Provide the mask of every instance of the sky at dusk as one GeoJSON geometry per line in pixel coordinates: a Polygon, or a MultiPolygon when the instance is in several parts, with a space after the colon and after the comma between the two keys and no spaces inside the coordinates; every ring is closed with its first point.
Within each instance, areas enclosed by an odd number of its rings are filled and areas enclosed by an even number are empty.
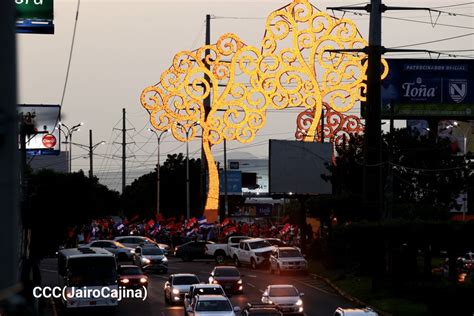
{"type": "MultiPolygon", "coordinates": [[[[169,67],[175,53],[181,50],[193,50],[204,44],[205,32],[205,14],[212,14],[211,27],[211,43],[221,35],[230,32],[236,33],[245,43],[259,47],[264,30],[265,18],[270,12],[287,4],[290,0],[217,0],[211,1],[189,0],[81,0],[80,9],[68,83],[62,107],[62,121],[70,126],[81,122],[85,123],[80,132],[74,133],[74,142],[88,145],[88,130],[93,129],[94,142],[107,141],[96,150],[94,170],[100,181],[113,189],[120,189],[121,146],[115,142],[121,142],[120,132],[122,108],[126,108],[128,115],[127,128],[134,128],[128,132],[128,151],[131,156],[128,163],[127,182],[131,183],[135,178],[154,169],[156,162],[156,136],[147,130],[150,126],[147,112],[141,107],[139,98],[142,89],[159,81],[161,73],[169,67]]],[[[18,104],[60,104],[63,91],[77,5],[77,0],[55,0],[55,35],[18,35],[18,104]]],[[[403,18],[426,22],[438,19],[438,14],[419,11],[393,11],[384,15],[389,18],[383,20],[383,46],[390,47],[427,42],[474,32],[474,4],[466,6],[452,7],[441,10],[472,16],[450,16],[443,13],[439,18],[436,26],[393,19],[389,17],[403,18]]],[[[266,126],[258,133],[253,143],[244,146],[234,142],[228,144],[228,158],[250,157],[266,158],[268,154],[268,139],[294,139],[295,118],[299,111],[288,110],[269,113],[266,126]]],[[[465,50],[474,48],[474,36],[467,36],[462,38],[411,47],[435,50],[465,50]]],[[[437,7],[467,2],[458,0],[432,1],[387,1],[386,5],[437,7]]],[[[165,160],[167,154],[185,152],[185,144],[174,140],[170,134],[161,144],[161,161],[165,160]]],[[[73,170],[83,169],[86,173],[89,165],[86,151],[76,146],[73,150],[73,170]]],[[[362,35],[368,39],[368,17],[348,14],[357,24],[362,35]]],[[[314,5],[323,11],[328,6],[353,5],[353,1],[312,1],[314,5]]],[[[198,139],[190,144],[190,152],[194,158],[200,156],[200,143],[198,139]]],[[[222,146],[215,146],[214,151],[217,158],[222,157],[222,146]]],[[[428,55],[405,55],[398,56],[428,58],[428,55]]],[[[473,57],[473,51],[458,54],[473,57]]],[[[349,112],[354,115],[359,112],[357,108],[349,112]]]]}

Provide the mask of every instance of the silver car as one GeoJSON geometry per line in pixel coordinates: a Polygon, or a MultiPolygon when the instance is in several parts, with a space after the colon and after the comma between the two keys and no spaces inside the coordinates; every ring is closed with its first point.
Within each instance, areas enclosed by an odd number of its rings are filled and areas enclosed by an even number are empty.
{"type": "Polygon", "coordinates": [[[147,237],[143,236],[119,236],[114,238],[114,240],[119,242],[128,247],[130,247],[134,249],[139,246],[144,245],[155,245],[159,247],[164,251],[165,255],[167,255],[170,249],[168,245],[160,243],[158,243],[151,239],[147,237]]]}
{"type": "Polygon", "coordinates": [[[133,248],[127,247],[119,242],[110,240],[95,240],[83,246],[87,247],[91,247],[102,248],[114,254],[118,260],[124,261],[127,260],[131,260],[134,252],[133,248]]]}
{"type": "Polygon", "coordinates": [[[174,274],[170,275],[167,281],[164,286],[164,299],[167,304],[183,304],[186,294],[190,292],[190,287],[194,284],[199,284],[200,282],[199,278],[194,274],[189,274],[181,273],[179,274],[174,274]]]}
{"type": "Polygon", "coordinates": [[[196,299],[198,296],[205,295],[221,295],[225,296],[225,293],[222,287],[218,284],[195,284],[190,287],[189,293],[185,295],[184,305],[185,315],[189,315],[188,314],[187,310],[191,307],[195,305],[196,299]]]}
{"type": "Polygon", "coordinates": [[[304,294],[299,292],[293,285],[269,285],[264,292],[261,299],[262,303],[269,304],[274,304],[278,306],[281,312],[285,315],[304,315],[304,311],[302,297],[304,294]]]}
{"type": "Polygon", "coordinates": [[[275,273],[280,274],[283,272],[300,272],[307,273],[308,268],[307,260],[303,256],[299,249],[295,247],[280,247],[273,251],[269,258],[270,266],[270,273],[275,273]]]}
{"type": "Polygon", "coordinates": [[[222,316],[236,316],[240,311],[239,306],[233,307],[230,301],[227,297],[220,295],[197,295],[194,306],[189,306],[185,312],[190,313],[194,316],[213,316],[217,315],[222,316]]]}
{"type": "Polygon", "coordinates": [[[140,267],[144,270],[155,270],[161,273],[167,273],[168,269],[168,260],[164,253],[162,249],[153,245],[145,246],[135,248],[135,253],[133,258],[134,264],[140,267]]]}

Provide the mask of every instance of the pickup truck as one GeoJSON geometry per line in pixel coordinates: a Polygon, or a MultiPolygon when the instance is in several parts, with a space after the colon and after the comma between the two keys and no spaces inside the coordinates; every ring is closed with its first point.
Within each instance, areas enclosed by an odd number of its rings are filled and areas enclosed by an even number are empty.
{"type": "Polygon", "coordinates": [[[253,238],[249,239],[241,240],[238,248],[232,248],[230,254],[236,266],[240,266],[242,264],[248,264],[253,269],[257,269],[258,266],[264,265],[269,263],[269,259],[271,254],[277,247],[272,245],[267,241],[261,238],[253,238]]]}
{"type": "Polygon", "coordinates": [[[207,244],[205,250],[206,255],[212,256],[218,264],[222,264],[227,257],[231,257],[231,248],[238,248],[239,244],[241,240],[250,239],[250,237],[244,236],[232,236],[228,238],[228,242],[226,243],[207,244]]]}

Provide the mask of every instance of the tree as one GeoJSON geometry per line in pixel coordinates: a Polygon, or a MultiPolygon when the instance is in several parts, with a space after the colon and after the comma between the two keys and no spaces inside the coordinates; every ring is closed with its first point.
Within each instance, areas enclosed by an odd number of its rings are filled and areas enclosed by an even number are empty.
{"type": "MultiPolygon", "coordinates": [[[[160,212],[166,217],[178,217],[186,214],[186,157],[181,153],[178,154],[168,155],[166,160],[160,169],[160,212]]],[[[122,196],[122,207],[126,215],[131,216],[138,214],[141,218],[153,218],[156,211],[157,177],[155,171],[144,175],[133,181],[131,185],[127,186],[122,196]]],[[[190,197],[191,211],[192,215],[197,215],[200,210],[199,200],[200,198],[200,159],[189,159],[190,179],[190,197]]]]}
{"type": "MultiPolygon", "coordinates": [[[[408,129],[399,129],[390,134],[383,134],[383,149],[384,175],[391,167],[393,176],[393,189],[386,185],[386,192],[392,191],[393,195],[392,206],[394,213],[394,217],[402,217],[440,219],[447,218],[449,210],[457,206],[456,199],[462,191],[466,189],[473,180],[473,165],[460,156],[453,155],[449,140],[439,138],[435,139],[419,135],[408,129]]],[[[360,201],[362,196],[363,152],[363,136],[356,136],[352,135],[345,143],[337,147],[336,165],[327,166],[331,173],[327,180],[332,182],[335,194],[341,196],[348,195],[360,201]]],[[[346,202],[338,205],[345,210],[351,210],[353,219],[366,218],[360,203],[354,203],[352,198],[346,202]]]]}

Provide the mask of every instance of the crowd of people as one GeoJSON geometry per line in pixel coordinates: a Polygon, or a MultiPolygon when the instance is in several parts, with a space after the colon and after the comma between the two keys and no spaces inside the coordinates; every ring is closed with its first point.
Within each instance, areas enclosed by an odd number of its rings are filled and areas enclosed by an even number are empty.
{"type": "MultiPolygon", "coordinates": [[[[86,244],[94,240],[111,239],[118,236],[131,235],[146,236],[158,242],[167,244],[173,247],[192,240],[202,240],[218,242],[225,242],[228,237],[236,235],[243,236],[269,238],[278,238],[290,245],[299,246],[300,236],[299,226],[288,223],[290,218],[286,217],[277,222],[273,222],[269,220],[250,223],[234,220],[227,218],[220,222],[208,223],[205,218],[191,218],[187,221],[182,217],[178,219],[174,217],[166,219],[158,215],[156,219],[141,219],[137,216],[129,219],[125,219],[115,216],[97,219],[91,221],[91,223],[69,228],[67,234],[65,245],[67,247],[74,247],[80,244],[86,244]]],[[[311,240],[313,235],[311,227],[308,225],[309,232],[307,236],[311,240]]]]}

